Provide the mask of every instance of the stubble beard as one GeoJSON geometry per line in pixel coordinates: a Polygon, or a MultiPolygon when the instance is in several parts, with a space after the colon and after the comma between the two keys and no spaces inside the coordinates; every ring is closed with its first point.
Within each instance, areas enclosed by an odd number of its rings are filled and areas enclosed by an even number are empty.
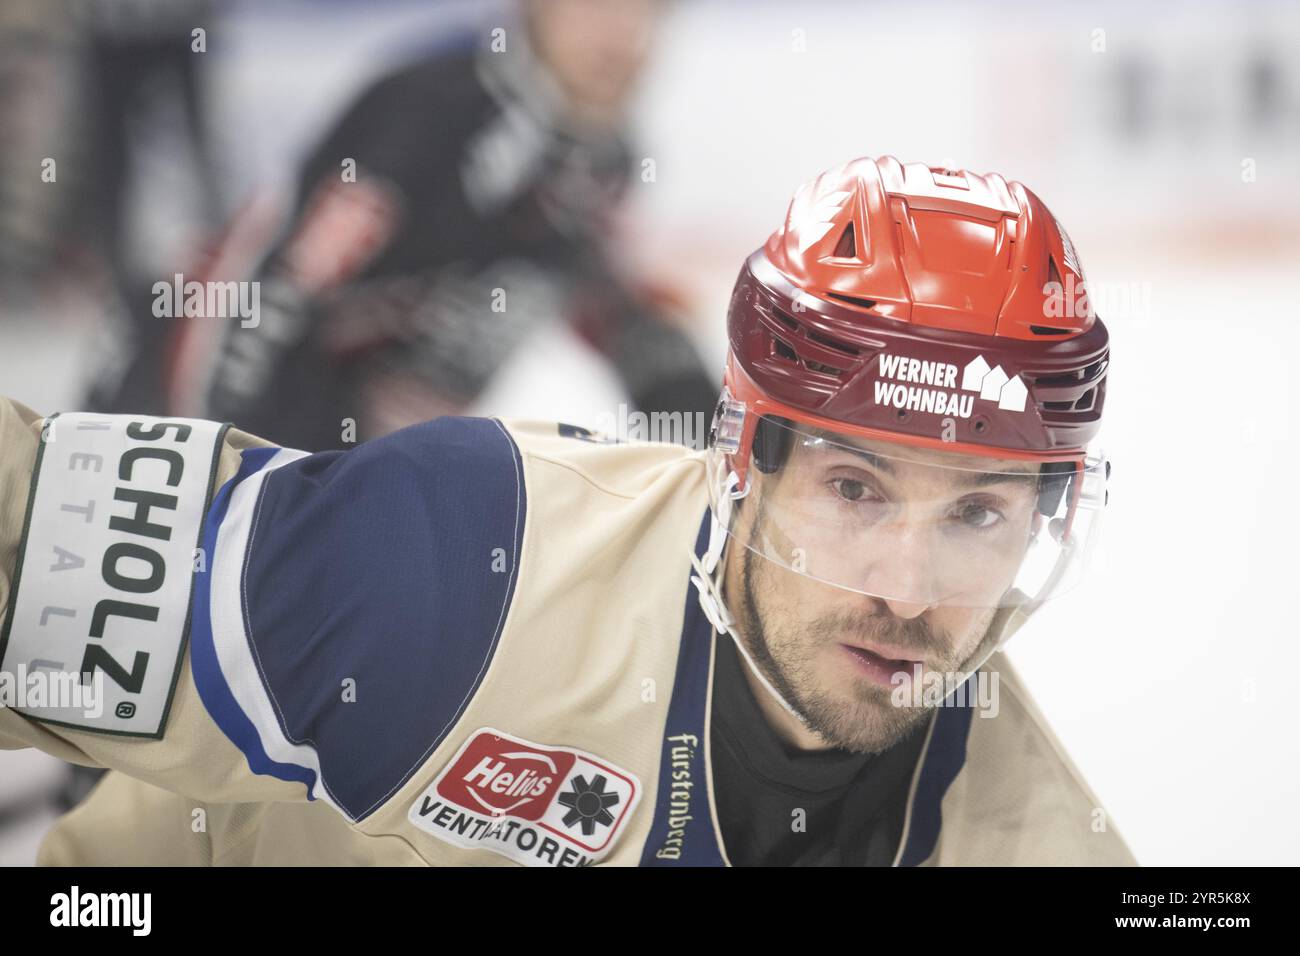
{"type": "MultiPolygon", "coordinates": [[[[802,715],[808,727],[831,746],[857,753],[881,754],[909,736],[931,716],[935,703],[912,706],[899,706],[892,701],[895,688],[879,686],[864,679],[854,680],[849,698],[829,692],[813,670],[813,661],[826,646],[837,643],[836,637],[847,634],[845,615],[832,613],[813,620],[803,631],[772,625],[778,618],[764,614],[757,595],[781,593],[775,588],[764,589],[765,577],[772,574],[790,573],[744,547],[741,568],[743,642],[758,669],[787,702],[802,715]],[[807,638],[819,636],[810,646],[807,638]]],[[[915,649],[919,658],[938,661],[939,670],[956,671],[961,662],[952,658],[951,643],[932,633],[926,624],[917,619],[894,626],[894,637],[882,638],[882,643],[915,649]]],[[[978,631],[983,636],[988,621],[978,631]]]]}

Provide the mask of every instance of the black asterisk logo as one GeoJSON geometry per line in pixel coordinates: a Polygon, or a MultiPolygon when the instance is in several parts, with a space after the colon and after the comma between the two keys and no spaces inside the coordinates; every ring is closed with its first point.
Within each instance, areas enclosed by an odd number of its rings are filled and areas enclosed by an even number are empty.
{"type": "Polygon", "coordinates": [[[564,826],[571,827],[580,822],[583,836],[593,835],[597,823],[608,827],[615,821],[608,809],[619,803],[620,797],[617,793],[604,791],[608,780],[604,775],[598,775],[588,784],[583,775],[576,775],[571,780],[572,790],[561,793],[557,799],[560,804],[571,809],[562,819],[564,826]]]}

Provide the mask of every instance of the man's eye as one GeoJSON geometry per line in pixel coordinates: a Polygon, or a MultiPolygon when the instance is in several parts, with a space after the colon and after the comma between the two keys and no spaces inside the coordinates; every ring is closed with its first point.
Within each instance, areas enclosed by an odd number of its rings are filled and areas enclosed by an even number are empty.
{"type": "Polygon", "coordinates": [[[984,503],[972,502],[959,506],[956,518],[968,527],[979,530],[990,528],[1002,520],[1003,516],[1000,512],[984,503]]]}
{"type": "Polygon", "coordinates": [[[832,480],[831,484],[839,496],[846,501],[855,502],[862,500],[866,495],[868,489],[862,481],[849,478],[837,478],[832,480]]]}

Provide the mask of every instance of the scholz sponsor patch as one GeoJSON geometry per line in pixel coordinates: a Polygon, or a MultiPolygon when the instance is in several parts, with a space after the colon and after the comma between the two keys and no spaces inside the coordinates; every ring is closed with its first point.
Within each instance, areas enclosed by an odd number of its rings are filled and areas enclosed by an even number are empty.
{"type": "Polygon", "coordinates": [[[26,522],[5,629],[0,635],[0,672],[66,679],[102,689],[92,710],[62,700],[17,708],[30,718],[89,731],[154,738],[162,737],[188,634],[194,575],[207,563],[198,546],[200,528],[209,503],[224,426],[209,421],[79,413],[47,418],[33,475],[26,522]]]}
{"type": "Polygon", "coordinates": [[[407,818],[416,826],[435,837],[462,848],[491,850],[529,866],[577,866],[595,863],[608,854],[634,811],[640,795],[640,783],[636,776],[584,751],[532,743],[483,727],[472,735],[433,783],[412,806],[407,818]]]}

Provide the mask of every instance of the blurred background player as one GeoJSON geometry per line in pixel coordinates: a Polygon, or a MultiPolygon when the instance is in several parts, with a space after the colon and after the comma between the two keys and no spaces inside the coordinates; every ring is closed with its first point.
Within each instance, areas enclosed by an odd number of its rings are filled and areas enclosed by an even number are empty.
{"type": "MultiPolygon", "coordinates": [[[[533,0],[520,6],[517,24],[453,37],[434,52],[377,80],[353,102],[304,163],[289,226],[249,274],[214,273],[247,255],[247,229],[236,222],[203,276],[220,280],[254,277],[260,284],[257,324],[173,321],[138,354],[161,372],[162,395],[149,406],[240,421],[286,444],[309,449],[338,447],[436,416],[485,409],[475,404],[524,339],[566,325],[611,363],[634,409],[705,414],[718,386],[690,341],[651,300],[622,277],[608,250],[614,214],[635,163],[623,128],[626,103],[650,50],[662,6],[660,1],[533,0]]],[[[129,374],[97,393],[96,407],[108,410],[139,406],[139,384],[151,376],[129,374]]]]}

